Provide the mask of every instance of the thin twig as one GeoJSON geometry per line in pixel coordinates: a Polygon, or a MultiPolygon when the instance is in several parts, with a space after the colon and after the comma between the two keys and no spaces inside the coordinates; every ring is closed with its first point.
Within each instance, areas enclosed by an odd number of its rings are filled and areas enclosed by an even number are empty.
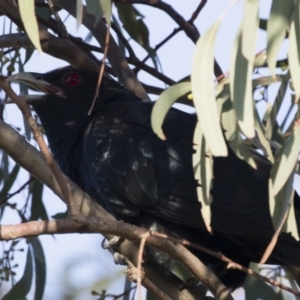
{"type": "Polygon", "coordinates": [[[165,234],[162,234],[158,232],[152,231],[152,235],[167,239],[177,243],[197,249],[206,253],[227,263],[227,268],[231,268],[239,270],[247,274],[252,275],[268,283],[278,287],[291,293],[297,296],[300,296],[300,291],[297,291],[281,283],[270,278],[264,276],[260,274],[233,261],[221,253],[220,252],[218,253],[210,250],[206,248],[195,244],[188,241],[184,239],[177,239],[169,236],[165,234]]]}
{"type": "Polygon", "coordinates": [[[21,97],[17,96],[10,86],[5,80],[5,79],[2,75],[0,78],[0,86],[7,95],[13,102],[17,104],[23,115],[27,121],[32,131],[34,138],[38,144],[41,151],[59,186],[62,192],[66,202],[71,209],[73,203],[74,205],[74,201],[69,189],[60,170],[52,156],[45,142],[37,124],[36,123],[27,104],[21,97]]]}
{"type": "Polygon", "coordinates": [[[54,16],[57,23],[58,28],[62,38],[68,38],[68,33],[66,27],[62,21],[56,10],[52,1],[53,0],[48,0],[48,4],[52,13],[54,16]]]}
{"type": "MultiPolygon", "coordinates": [[[[1,200],[0,205],[4,204],[6,202],[11,198],[22,191],[25,187],[33,181],[36,179],[34,177],[30,177],[21,187],[14,192],[6,195],[6,197],[2,202],[1,200]]],[[[1,198],[1,193],[0,196],[1,198]]]]}
{"type": "Polygon", "coordinates": [[[137,275],[137,283],[138,299],[142,300],[142,292],[141,288],[142,276],[142,268],[143,254],[147,238],[151,235],[150,234],[148,231],[147,233],[142,235],[140,244],[138,256],[137,275]]]}
{"type": "Polygon", "coordinates": [[[207,0],[202,0],[199,4],[195,11],[193,13],[189,21],[187,22],[192,23],[193,23],[196,19],[206,4],[207,2],[207,0]]]}
{"type": "Polygon", "coordinates": [[[99,74],[98,79],[97,85],[93,101],[90,109],[88,113],[88,115],[91,115],[93,109],[97,98],[98,98],[99,94],[99,91],[101,83],[105,68],[105,64],[109,47],[110,31],[110,24],[108,24],[107,29],[107,31],[105,41],[105,46],[102,61],[99,74]]]}

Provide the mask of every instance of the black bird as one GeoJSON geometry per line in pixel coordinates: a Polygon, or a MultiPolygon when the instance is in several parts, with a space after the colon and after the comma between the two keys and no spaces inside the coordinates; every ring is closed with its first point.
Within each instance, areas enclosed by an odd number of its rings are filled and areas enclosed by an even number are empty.
{"type": "MultiPolygon", "coordinates": [[[[168,140],[162,141],[153,132],[150,125],[150,115],[154,104],[143,102],[112,79],[104,77],[92,113],[88,115],[94,97],[98,74],[90,71],[68,67],[44,74],[30,73],[22,73],[12,76],[7,80],[22,82],[46,94],[27,101],[33,106],[43,125],[53,154],[63,172],[100,204],[117,218],[140,226],[153,228],[223,253],[235,261],[247,266],[251,261],[258,262],[274,232],[268,205],[268,181],[271,165],[265,158],[257,156],[257,170],[252,169],[248,164],[237,158],[230,148],[228,158],[214,158],[214,176],[212,194],[212,226],[214,234],[210,235],[206,230],[200,213],[201,207],[198,201],[196,189],[198,184],[194,178],[192,165],[193,143],[193,134],[196,122],[196,116],[171,108],[162,127],[168,140]]],[[[281,234],[277,244],[267,263],[274,264],[300,266],[300,244],[288,234],[281,234]]],[[[199,251],[191,250],[218,275],[225,285],[233,289],[242,285],[245,275],[235,270],[224,271],[224,264],[199,251]]],[[[165,256],[156,251],[150,251],[150,258],[167,265],[165,256]]],[[[296,214],[299,215],[299,201],[296,201],[296,214]]]]}

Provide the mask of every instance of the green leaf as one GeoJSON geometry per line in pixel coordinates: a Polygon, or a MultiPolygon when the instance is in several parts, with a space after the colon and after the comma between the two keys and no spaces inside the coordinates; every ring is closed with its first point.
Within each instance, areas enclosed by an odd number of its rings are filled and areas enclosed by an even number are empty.
{"type": "Polygon", "coordinates": [[[290,71],[292,79],[294,89],[296,96],[296,101],[298,101],[300,96],[300,84],[299,80],[300,76],[300,47],[299,43],[300,37],[300,4],[298,0],[295,4],[293,11],[292,18],[290,26],[289,39],[289,47],[288,56],[290,71]]]}
{"type": "Polygon", "coordinates": [[[299,236],[297,227],[297,223],[295,218],[294,205],[294,195],[295,191],[293,188],[294,172],[292,172],[280,192],[275,196],[274,195],[273,185],[271,179],[269,182],[269,202],[270,212],[275,231],[281,227],[281,232],[291,233],[295,239],[299,240],[299,236]]]}
{"type": "Polygon", "coordinates": [[[31,215],[30,220],[40,220],[38,219],[44,220],[48,220],[49,218],[42,199],[43,189],[44,186],[40,181],[36,180],[31,184],[31,189],[30,191],[32,195],[31,204],[31,215]]]}
{"type": "Polygon", "coordinates": [[[240,31],[236,39],[231,55],[230,71],[231,81],[230,88],[231,96],[239,125],[244,135],[249,138],[253,138],[255,136],[254,121],[254,108],[252,90],[252,77],[254,57],[254,49],[251,43],[252,54],[252,58],[250,60],[244,56],[242,52],[242,41],[246,39],[242,35],[242,31],[240,31]]]}
{"type": "Polygon", "coordinates": [[[14,184],[20,169],[20,166],[17,164],[16,163],[13,169],[6,179],[4,184],[0,192],[0,202],[6,199],[7,195],[13,184],[14,184]]]}
{"type": "Polygon", "coordinates": [[[86,8],[87,12],[95,16],[95,27],[98,22],[103,16],[104,14],[102,8],[100,4],[100,1],[92,0],[86,0],[86,8]]]}
{"type": "Polygon", "coordinates": [[[256,169],[256,163],[247,147],[244,143],[241,137],[241,134],[237,125],[237,121],[236,114],[233,108],[232,102],[229,97],[229,86],[225,86],[222,94],[223,98],[218,99],[218,102],[221,101],[219,105],[220,107],[222,124],[226,138],[229,142],[229,145],[236,155],[241,159],[247,162],[251,166],[256,169]]]}
{"type": "Polygon", "coordinates": [[[23,275],[21,278],[12,288],[2,299],[3,300],[8,300],[25,299],[30,290],[32,284],[33,274],[33,266],[32,255],[30,247],[29,246],[27,253],[26,263],[23,275]]]}
{"type": "Polygon", "coordinates": [[[296,164],[299,152],[300,146],[300,131],[298,126],[296,125],[293,129],[291,136],[287,140],[278,153],[279,159],[276,160],[272,168],[271,173],[271,177],[273,185],[273,192],[275,197],[287,181],[294,168],[296,164]]]}
{"type": "Polygon", "coordinates": [[[46,265],[44,252],[41,244],[38,238],[32,238],[31,237],[30,242],[32,248],[35,265],[35,293],[34,300],[42,300],[44,292],[46,280],[46,265]]]}
{"type": "Polygon", "coordinates": [[[277,141],[277,137],[279,137],[277,131],[280,129],[277,120],[278,113],[285,95],[288,85],[290,78],[290,74],[288,71],[282,78],[282,80],[281,85],[279,89],[272,107],[271,113],[268,115],[270,116],[267,122],[266,127],[266,138],[273,141],[277,141]]]}
{"type": "Polygon", "coordinates": [[[194,175],[200,186],[197,187],[198,200],[201,204],[201,213],[206,227],[209,232],[211,232],[211,226],[210,228],[211,220],[211,208],[210,206],[211,202],[211,198],[209,194],[212,180],[212,161],[211,154],[209,158],[205,157],[206,151],[205,140],[202,132],[200,122],[198,121],[195,128],[193,141],[195,153],[193,155],[193,163],[194,175]]]}
{"type": "Polygon", "coordinates": [[[118,3],[116,2],[115,4],[118,10],[118,12],[119,18],[122,23],[124,28],[128,33],[130,37],[134,40],[140,45],[147,50],[150,48],[149,37],[149,31],[146,25],[143,20],[143,16],[134,6],[126,4],[118,3]]]}
{"type": "Polygon", "coordinates": [[[255,126],[257,135],[262,147],[260,147],[269,160],[273,163],[274,161],[274,159],[270,143],[265,136],[265,131],[263,126],[259,118],[258,111],[257,113],[257,109],[254,105],[255,113],[255,126]]]}
{"type": "Polygon", "coordinates": [[[39,30],[37,21],[35,13],[34,0],[24,0],[18,2],[21,18],[21,19],[23,23],[27,34],[34,46],[38,51],[42,52],[42,49],[40,43],[39,34],[39,30]]]}
{"type": "Polygon", "coordinates": [[[109,27],[111,23],[112,9],[112,5],[111,0],[99,0],[100,5],[105,17],[106,21],[108,25],[109,27]]]}
{"type": "Polygon", "coordinates": [[[83,5],[82,0],[76,0],[76,13],[77,27],[77,31],[82,22],[83,10],[83,5]]]}
{"type": "MultiPolygon", "coordinates": [[[[46,20],[46,24],[43,24],[39,23],[39,26],[40,28],[45,30],[48,31],[47,23],[51,17],[51,11],[48,5],[45,6],[41,5],[36,5],[39,4],[46,4],[46,1],[44,0],[35,0],[35,4],[36,4],[35,10],[36,16],[44,19],[45,22],[46,20]]],[[[29,48],[25,50],[32,50],[33,52],[33,49],[29,49],[29,48]]],[[[26,58],[24,64],[27,62],[26,58]]]]}
{"type": "Polygon", "coordinates": [[[289,21],[292,9],[293,4],[293,0],[284,0],[286,1],[278,0],[273,0],[271,9],[270,16],[267,23],[267,49],[268,65],[270,69],[271,74],[274,78],[275,72],[276,63],[278,52],[285,37],[289,25],[289,21]]]}
{"type": "Polygon", "coordinates": [[[227,147],[221,129],[218,111],[215,96],[213,79],[214,53],[214,47],[217,33],[223,17],[222,17],[210,27],[208,31],[204,33],[197,42],[192,64],[191,83],[194,102],[201,128],[209,148],[214,156],[228,156],[227,147]]]}
{"type": "MultiPolygon", "coordinates": [[[[119,47],[121,51],[124,56],[126,55],[126,51],[125,46],[122,40],[119,35],[117,35],[118,43],[119,47]]],[[[113,14],[112,17],[112,21],[115,27],[118,28],[119,31],[122,32],[122,29],[117,19],[113,14]]]]}
{"type": "Polygon", "coordinates": [[[176,100],[187,93],[190,92],[191,88],[191,84],[188,82],[181,82],[183,83],[176,84],[170,87],[162,93],[156,102],[153,108],[151,115],[151,123],[153,131],[162,139],[166,139],[162,129],[162,125],[165,117],[167,113],[176,100]]]}

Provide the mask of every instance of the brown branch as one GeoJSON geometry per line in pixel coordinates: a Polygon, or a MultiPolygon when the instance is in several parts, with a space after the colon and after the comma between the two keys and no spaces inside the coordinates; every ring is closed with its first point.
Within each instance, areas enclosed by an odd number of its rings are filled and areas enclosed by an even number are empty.
{"type": "Polygon", "coordinates": [[[173,19],[193,42],[196,43],[200,35],[196,27],[192,24],[186,21],[178,12],[173,9],[172,5],[166,3],[160,0],[119,0],[116,2],[120,2],[126,4],[142,4],[147,5],[158,8],[159,9],[163,11],[173,19]]]}
{"type": "Polygon", "coordinates": [[[141,236],[141,240],[139,250],[138,256],[137,275],[137,288],[138,298],[141,299],[142,299],[141,283],[142,279],[142,267],[143,255],[145,246],[147,239],[150,235],[150,232],[147,232],[141,236]]]}
{"type": "MultiPolygon", "coordinates": [[[[194,43],[196,43],[200,36],[200,34],[194,24],[190,22],[185,20],[180,14],[173,9],[172,5],[166,3],[160,0],[117,0],[117,2],[120,2],[126,4],[135,4],[133,3],[140,4],[148,5],[154,7],[155,7],[163,11],[171,17],[179,26],[194,43]]],[[[219,78],[222,74],[223,76],[223,71],[215,59],[214,64],[214,71],[216,78],[219,78]]]]}
{"type": "Polygon", "coordinates": [[[48,0],[48,4],[50,9],[52,13],[55,18],[58,28],[62,37],[64,38],[68,38],[68,32],[66,27],[62,21],[58,13],[55,8],[53,3],[52,0],[48,0]]]}
{"type": "Polygon", "coordinates": [[[193,23],[196,19],[206,4],[207,2],[207,0],[202,0],[199,4],[195,11],[193,13],[189,21],[187,22],[192,23],[193,23]]]}
{"type": "MultiPolygon", "coordinates": [[[[14,196],[19,193],[28,185],[33,181],[36,179],[34,177],[30,177],[22,186],[12,193],[4,195],[6,196],[4,200],[0,201],[0,205],[4,204],[7,201],[14,196]]],[[[2,196],[0,193],[0,199],[2,198],[1,195],[2,196]]]]}
{"type": "MultiPolygon", "coordinates": [[[[62,233],[66,233],[67,228],[71,232],[76,232],[76,231],[94,233],[99,232],[99,233],[119,236],[132,241],[140,240],[145,236],[147,236],[147,244],[165,252],[174,259],[177,260],[187,267],[218,299],[232,299],[230,293],[219,281],[215,275],[211,272],[192,254],[182,245],[173,243],[173,242],[167,239],[159,237],[153,234],[148,236],[149,231],[143,228],[119,221],[95,217],[89,217],[77,216],[72,219],[68,219],[51,221],[37,221],[14,225],[1,225],[1,239],[4,240],[36,235],[47,234],[53,234],[55,229],[59,229],[62,233]],[[11,230],[15,226],[17,230],[11,230]],[[20,234],[22,233],[22,235],[17,235],[16,232],[20,234]],[[74,225],[73,226],[74,222],[78,224],[74,225]]],[[[127,256],[131,262],[131,255],[127,256]]]]}
{"type": "Polygon", "coordinates": [[[173,241],[173,242],[188,246],[197,249],[206,253],[218,259],[227,263],[228,264],[228,268],[231,268],[239,270],[249,275],[252,275],[258,278],[263,281],[280,288],[289,292],[297,296],[300,296],[300,291],[297,291],[281,283],[270,278],[264,276],[260,274],[233,261],[221,253],[220,252],[218,253],[210,250],[204,247],[195,244],[183,239],[177,239],[169,236],[165,234],[163,234],[156,232],[152,232],[153,235],[173,241]]]}
{"type": "Polygon", "coordinates": [[[43,138],[43,136],[36,122],[31,113],[31,111],[27,103],[23,101],[21,97],[17,96],[8,83],[6,82],[4,77],[0,78],[0,86],[9,98],[18,106],[31,129],[33,136],[39,147],[45,159],[61,190],[63,195],[63,197],[68,206],[68,211],[69,209],[72,214],[72,210],[74,205],[74,200],[67,185],[65,181],[62,173],[59,168],[43,138]]]}
{"type": "MultiPolygon", "coordinates": [[[[61,38],[56,37],[44,30],[40,30],[40,40],[43,51],[52,56],[66,61],[72,65],[76,67],[84,69],[89,69],[98,72],[100,67],[91,59],[79,48],[74,44],[68,40],[61,38]]],[[[12,47],[17,48],[26,48],[35,49],[28,37],[26,33],[14,33],[0,36],[0,48],[12,47]]]]}
{"type": "MultiPolygon", "coordinates": [[[[107,57],[116,75],[128,90],[129,90],[135,94],[140,98],[149,101],[150,99],[149,97],[131,69],[115,41],[112,36],[110,36],[109,45],[109,49],[107,57]]],[[[82,24],[86,26],[92,33],[103,49],[105,49],[106,25],[100,18],[96,25],[96,19],[95,15],[88,13],[84,5],[83,11],[83,15],[82,24]]],[[[64,9],[74,17],[76,18],[76,7],[72,1],[66,0],[52,0],[55,5],[64,9]]]]}
{"type": "Polygon", "coordinates": [[[105,62],[106,60],[109,47],[110,31],[110,23],[107,28],[106,35],[104,53],[103,51],[103,56],[99,73],[97,83],[95,94],[93,100],[91,107],[88,112],[88,115],[91,115],[93,109],[97,99],[99,95],[100,83],[101,85],[102,78],[104,74],[105,66],[105,62]]]}

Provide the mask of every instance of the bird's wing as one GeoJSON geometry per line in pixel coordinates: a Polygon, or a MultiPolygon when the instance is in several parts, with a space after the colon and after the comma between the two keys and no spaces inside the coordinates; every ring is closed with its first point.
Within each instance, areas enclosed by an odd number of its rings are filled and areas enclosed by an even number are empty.
{"type": "Polygon", "coordinates": [[[123,217],[128,216],[136,217],[143,211],[173,222],[191,227],[200,227],[204,228],[200,211],[200,205],[197,199],[196,189],[197,183],[194,178],[192,167],[192,140],[195,118],[184,113],[175,110],[170,112],[165,123],[165,129],[167,136],[167,141],[160,140],[152,131],[149,121],[153,103],[129,102],[120,102],[107,104],[101,111],[97,113],[85,133],[84,143],[85,159],[85,168],[89,168],[90,177],[86,181],[90,191],[94,187],[93,197],[103,205],[107,204],[123,217]]]}

